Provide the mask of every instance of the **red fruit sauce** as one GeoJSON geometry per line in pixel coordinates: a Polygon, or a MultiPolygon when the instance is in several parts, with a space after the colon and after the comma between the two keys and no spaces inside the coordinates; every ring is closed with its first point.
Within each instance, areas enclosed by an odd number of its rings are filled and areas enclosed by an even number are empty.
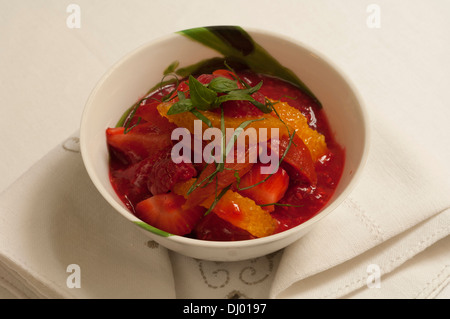
{"type": "MultiPolygon", "coordinates": [[[[278,203],[293,205],[298,207],[276,205],[271,214],[276,220],[278,225],[275,233],[281,232],[301,224],[314,216],[325,206],[332,196],[342,175],[345,158],[345,153],[343,149],[335,140],[329,125],[324,111],[315,100],[295,86],[281,79],[248,71],[237,72],[241,79],[254,86],[263,80],[263,85],[254,98],[260,100],[262,95],[274,100],[280,100],[301,111],[307,117],[310,127],[325,135],[328,152],[314,164],[318,182],[313,187],[307,180],[301,179],[290,181],[288,188],[283,197],[278,203]]],[[[167,189],[171,183],[170,176],[164,179],[163,185],[149,185],[149,177],[158,174],[164,174],[164,169],[169,174],[174,174],[177,182],[186,180],[200,173],[202,167],[196,164],[186,164],[182,167],[173,167],[166,162],[162,162],[162,157],[161,153],[167,155],[168,148],[172,145],[167,139],[170,134],[161,134],[165,140],[157,144],[166,145],[164,149],[136,163],[128,161],[115,148],[108,145],[110,153],[110,179],[113,187],[120,198],[132,212],[139,202],[152,196],[152,189],[167,189]],[[159,171],[155,172],[154,167],[158,167],[159,171]]],[[[234,226],[211,213],[202,219],[187,237],[208,240],[242,240],[255,238],[251,234],[234,226]]],[[[151,98],[145,100],[137,110],[135,116],[124,122],[129,125],[149,123],[154,124],[160,131],[165,132],[173,130],[175,126],[159,114],[156,108],[163,96],[175,88],[169,86],[162,90],[158,90],[151,94],[151,98]]],[[[225,116],[241,117],[250,115],[255,116],[262,116],[262,112],[248,102],[240,101],[229,101],[224,103],[224,112],[225,116]]],[[[213,77],[208,75],[200,80],[213,77]]]]}

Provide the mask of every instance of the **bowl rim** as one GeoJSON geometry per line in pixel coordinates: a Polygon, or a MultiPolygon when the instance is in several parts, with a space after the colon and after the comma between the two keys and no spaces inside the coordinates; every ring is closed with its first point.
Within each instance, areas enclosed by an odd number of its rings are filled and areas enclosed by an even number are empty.
{"type": "MultiPolygon", "coordinates": [[[[284,231],[265,237],[245,240],[233,241],[213,241],[191,238],[178,235],[172,235],[165,237],[146,230],[149,234],[180,244],[198,247],[219,248],[249,248],[263,245],[285,239],[318,222],[337,208],[348,196],[353,191],[360,179],[369,154],[370,145],[370,134],[369,115],[364,101],[361,95],[352,81],[342,69],[325,55],[308,45],[291,36],[265,29],[245,26],[239,26],[251,35],[261,35],[279,39],[288,42],[309,52],[337,73],[337,74],[349,88],[357,102],[363,124],[363,151],[349,184],[345,188],[328,206],[306,221],[298,225],[284,231]]],[[[122,206],[104,190],[102,184],[93,167],[90,163],[87,157],[88,151],[86,143],[85,128],[87,119],[97,93],[101,88],[103,83],[108,79],[110,75],[130,58],[135,55],[151,46],[182,36],[178,32],[195,28],[190,28],[159,36],[148,41],[142,44],[125,54],[112,65],[108,69],[100,78],[95,85],[88,98],[81,116],[80,135],[80,152],[87,172],[91,180],[104,199],[118,212],[129,221],[141,221],[131,212],[122,206]]],[[[138,228],[143,228],[137,225],[138,228]]]]}

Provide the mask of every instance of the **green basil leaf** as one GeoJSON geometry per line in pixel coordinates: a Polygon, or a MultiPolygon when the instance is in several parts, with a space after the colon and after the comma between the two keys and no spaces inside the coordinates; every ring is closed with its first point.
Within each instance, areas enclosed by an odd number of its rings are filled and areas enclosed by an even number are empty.
{"type": "Polygon", "coordinates": [[[195,109],[191,109],[190,112],[195,115],[198,119],[202,120],[208,127],[212,127],[212,122],[205,116],[197,110],[195,109]]]}
{"type": "MultiPolygon", "coordinates": [[[[258,91],[262,86],[263,82],[261,80],[256,86],[248,88],[249,89],[242,89],[238,90],[238,92],[248,94],[250,95],[258,91]]],[[[232,93],[231,91],[230,94],[232,93]]]]}
{"type": "Polygon", "coordinates": [[[187,100],[186,99],[185,93],[181,91],[177,91],[177,95],[179,99],[179,101],[187,100]]]}
{"type": "Polygon", "coordinates": [[[141,227],[146,230],[158,235],[165,237],[173,236],[173,234],[166,232],[148,224],[144,222],[138,221],[134,221],[134,225],[135,224],[141,227]]]}
{"type": "Polygon", "coordinates": [[[218,195],[216,194],[214,201],[207,211],[204,214],[204,216],[208,215],[214,208],[219,200],[220,200],[231,187],[231,185],[226,186],[228,187],[223,188],[219,194],[218,195]]]}
{"type": "Polygon", "coordinates": [[[213,79],[212,79],[208,86],[208,88],[216,92],[222,93],[226,93],[239,88],[238,87],[236,81],[223,77],[218,77],[213,79]]]}
{"type": "Polygon", "coordinates": [[[231,148],[233,148],[235,143],[237,140],[239,136],[249,124],[253,123],[253,122],[265,120],[267,118],[257,118],[259,119],[254,119],[245,121],[240,124],[236,129],[230,139],[227,145],[226,144],[225,157],[226,158],[231,150],[231,148]]]}
{"type": "Polygon", "coordinates": [[[179,61],[175,61],[173,62],[164,70],[163,75],[167,75],[171,73],[175,72],[175,71],[179,65],[179,61]]]}
{"type": "Polygon", "coordinates": [[[256,72],[265,73],[279,77],[292,83],[298,86],[307,94],[310,96],[321,106],[320,102],[317,98],[307,86],[307,85],[300,80],[295,73],[281,64],[265,49],[257,43],[252,38],[242,27],[236,26],[226,26],[219,29],[216,27],[207,27],[193,28],[177,32],[221,53],[224,57],[237,59],[248,65],[249,68],[256,72]]]}
{"type": "Polygon", "coordinates": [[[167,112],[167,115],[172,115],[185,112],[193,109],[193,105],[191,100],[189,99],[183,99],[173,104],[167,112]]]}
{"type": "Polygon", "coordinates": [[[272,108],[270,104],[264,104],[258,101],[254,100],[249,102],[251,102],[251,103],[264,113],[268,113],[272,112],[272,108]]]}
{"type": "Polygon", "coordinates": [[[201,110],[206,110],[210,109],[212,104],[215,100],[217,96],[217,93],[210,89],[206,87],[200,82],[191,75],[189,77],[189,82],[190,98],[194,106],[201,110]]]}
{"type": "Polygon", "coordinates": [[[215,99],[214,104],[215,105],[219,105],[224,102],[233,100],[237,101],[242,100],[248,101],[252,101],[255,99],[250,96],[250,95],[243,93],[238,92],[240,91],[231,91],[234,93],[230,93],[225,95],[219,96],[215,99]]]}

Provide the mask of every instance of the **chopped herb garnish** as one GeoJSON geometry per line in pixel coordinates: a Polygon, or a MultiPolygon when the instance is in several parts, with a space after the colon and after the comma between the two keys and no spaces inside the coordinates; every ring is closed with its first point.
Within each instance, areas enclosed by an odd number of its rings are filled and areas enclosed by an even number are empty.
{"type": "MultiPolygon", "coordinates": [[[[191,74],[186,83],[188,86],[189,97],[187,97],[185,92],[178,91],[179,84],[179,80],[176,74],[179,63],[175,61],[165,69],[163,78],[159,88],[161,92],[168,83],[172,84],[176,83],[170,91],[161,98],[160,102],[169,102],[175,98],[179,99],[171,105],[166,115],[172,115],[189,112],[194,115],[209,127],[213,127],[212,122],[200,111],[210,111],[219,108],[221,112],[220,123],[220,128],[222,135],[221,147],[222,155],[221,161],[215,163],[215,170],[205,178],[200,181],[201,172],[195,181],[188,190],[186,195],[190,195],[195,189],[205,187],[215,180],[216,186],[214,202],[205,213],[205,215],[211,212],[222,196],[231,188],[232,184],[228,185],[219,191],[218,186],[218,174],[224,170],[233,170],[225,167],[226,158],[237,141],[240,134],[253,122],[265,120],[267,118],[260,118],[243,121],[235,130],[227,145],[224,112],[222,104],[227,101],[248,101],[264,113],[269,113],[274,112],[278,118],[286,127],[289,137],[289,142],[276,167],[277,170],[292,145],[296,131],[290,132],[288,125],[283,121],[276,110],[275,105],[279,101],[273,102],[266,98],[264,103],[259,102],[252,97],[253,94],[259,91],[263,84],[262,81],[253,87],[238,77],[232,68],[224,61],[225,66],[230,70],[234,80],[223,77],[219,77],[213,78],[208,84],[203,84],[191,74]],[[166,80],[167,77],[174,77],[170,80],[166,80]]],[[[123,121],[125,125],[125,134],[141,122],[139,117],[133,126],[128,127],[139,106],[150,97],[145,97],[133,105],[127,113],[127,117],[123,121]]],[[[239,187],[240,181],[239,170],[234,170],[234,175],[236,179],[236,188],[238,191],[248,189],[256,186],[268,180],[274,173],[270,174],[260,182],[243,188],[239,187]]],[[[294,205],[273,203],[260,205],[261,207],[273,205],[296,207],[302,207],[294,205]]],[[[202,173],[207,166],[206,164],[202,171],[202,173]]]]}
{"type": "MultiPolygon", "coordinates": [[[[204,85],[191,75],[190,74],[188,83],[189,85],[189,90],[190,96],[192,103],[197,109],[202,110],[209,110],[217,97],[217,93],[204,85]]],[[[177,103],[173,104],[176,105],[177,103]]]]}
{"type": "Polygon", "coordinates": [[[164,70],[163,74],[166,75],[170,74],[175,72],[179,65],[179,61],[175,61],[173,62],[164,70]]]}
{"type": "MultiPolygon", "coordinates": [[[[214,201],[212,204],[205,213],[204,216],[208,215],[214,208],[218,202],[225,194],[231,187],[231,185],[226,186],[228,187],[223,188],[219,194],[217,194],[217,189],[216,187],[216,192],[214,201]]],[[[216,179],[217,181],[217,176],[216,179]]]]}
{"type": "Polygon", "coordinates": [[[220,93],[227,93],[234,90],[237,90],[238,88],[236,81],[223,77],[218,77],[212,79],[209,84],[208,87],[214,91],[220,93]]]}
{"type": "Polygon", "coordinates": [[[195,109],[193,109],[189,111],[196,116],[199,119],[203,122],[209,127],[212,127],[212,124],[210,120],[205,116],[197,110],[195,109]]]}
{"type": "Polygon", "coordinates": [[[247,84],[246,88],[240,89],[238,86],[237,82],[224,77],[218,77],[213,79],[207,84],[203,84],[190,74],[188,82],[190,98],[189,99],[181,98],[171,106],[167,114],[171,115],[189,111],[195,109],[202,111],[212,110],[217,108],[224,102],[233,100],[236,101],[249,101],[264,113],[270,113],[272,110],[270,103],[262,103],[256,100],[251,96],[260,89],[263,83],[262,81],[252,88],[247,84]]]}

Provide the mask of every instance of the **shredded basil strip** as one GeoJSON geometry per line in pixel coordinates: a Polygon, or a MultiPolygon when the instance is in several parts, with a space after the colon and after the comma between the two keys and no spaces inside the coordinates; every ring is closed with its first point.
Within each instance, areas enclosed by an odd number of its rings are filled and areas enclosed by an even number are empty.
{"type": "Polygon", "coordinates": [[[199,119],[203,122],[209,127],[211,128],[212,126],[212,122],[205,116],[202,113],[195,109],[193,109],[189,111],[196,116],[199,119]]]}
{"type": "Polygon", "coordinates": [[[214,201],[207,211],[205,212],[204,216],[208,215],[214,208],[219,200],[224,196],[226,192],[230,189],[231,185],[226,186],[228,187],[223,188],[219,194],[218,196],[216,192],[216,195],[214,201]]]}
{"type": "Polygon", "coordinates": [[[230,140],[227,145],[225,152],[225,158],[226,158],[237,140],[239,136],[244,130],[247,126],[254,122],[259,121],[265,120],[265,118],[260,118],[258,119],[254,119],[245,121],[240,124],[236,129],[230,139],[230,140]]]}

